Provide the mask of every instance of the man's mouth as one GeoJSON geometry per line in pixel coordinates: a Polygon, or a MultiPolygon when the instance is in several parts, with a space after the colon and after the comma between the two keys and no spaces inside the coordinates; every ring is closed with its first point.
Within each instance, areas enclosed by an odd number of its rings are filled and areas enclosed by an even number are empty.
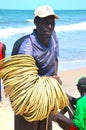
{"type": "Polygon", "coordinates": [[[51,31],[46,31],[45,34],[47,35],[51,35],[51,31]]]}

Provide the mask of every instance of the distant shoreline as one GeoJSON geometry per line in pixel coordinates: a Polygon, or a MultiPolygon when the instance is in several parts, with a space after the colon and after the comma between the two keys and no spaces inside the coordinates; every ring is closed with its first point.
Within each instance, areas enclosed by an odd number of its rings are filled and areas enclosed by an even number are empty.
{"type": "Polygon", "coordinates": [[[59,66],[58,71],[61,72],[65,70],[71,70],[76,69],[85,68],[86,66],[86,60],[81,60],[77,61],[62,61],[64,62],[60,61],[59,64],[59,66]]]}

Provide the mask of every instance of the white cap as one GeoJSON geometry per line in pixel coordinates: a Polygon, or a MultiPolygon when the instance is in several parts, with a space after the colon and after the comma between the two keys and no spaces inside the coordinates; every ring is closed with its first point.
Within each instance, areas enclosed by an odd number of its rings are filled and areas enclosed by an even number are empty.
{"type": "Polygon", "coordinates": [[[41,18],[45,18],[45,17],[53,15],[56,19],[59,19],[59,16],[56,15],[54,11],[50,6],[44,5],[39,7],[35,10],[34,15],[35,15],[34,18],[34,20],[37,16],[41,18]]]}

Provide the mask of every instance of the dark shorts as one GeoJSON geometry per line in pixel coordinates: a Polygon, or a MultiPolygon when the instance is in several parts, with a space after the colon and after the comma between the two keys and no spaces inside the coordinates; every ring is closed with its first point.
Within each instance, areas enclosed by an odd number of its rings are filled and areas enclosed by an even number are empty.
{"type": "Polygon", "coordinates": [[[43,121],[39,121],[27,122],[22,116],[18,115],[15,115],[14,129],[15,130],[46,130],[46,127],[49,128],[47,130],[52,130],[52,124],[50,121],[47,125],[47,119],[41,120],[43,121]]]}

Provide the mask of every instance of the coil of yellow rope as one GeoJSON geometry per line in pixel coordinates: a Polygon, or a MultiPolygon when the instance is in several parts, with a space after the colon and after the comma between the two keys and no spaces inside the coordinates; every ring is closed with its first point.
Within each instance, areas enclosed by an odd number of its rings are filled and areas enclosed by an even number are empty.
{"type": "Polygon", "coordinates": [[[38,74],[38,69],[35,63],[35,61],[33,57],[29,55],[15,55],[4,59],[0,61],[0,67],[2,68],[0,74],[0,78],[4,79],[3,80],[4,86],[4,91],[6,96],[10,96],[9,97],[11,104],[12,107],[15,113],[18,114],[22,115],[26,120],[30,122],[31,121],[42,120],[46,118],[47,118],[50,113],[57,113],[58,111],[58,109],[62,109],[66,106],[68,105],[68,99],[64,91],[58,82],[58,81],[53,78],[45,76],[41,77],[38,74]]]}

